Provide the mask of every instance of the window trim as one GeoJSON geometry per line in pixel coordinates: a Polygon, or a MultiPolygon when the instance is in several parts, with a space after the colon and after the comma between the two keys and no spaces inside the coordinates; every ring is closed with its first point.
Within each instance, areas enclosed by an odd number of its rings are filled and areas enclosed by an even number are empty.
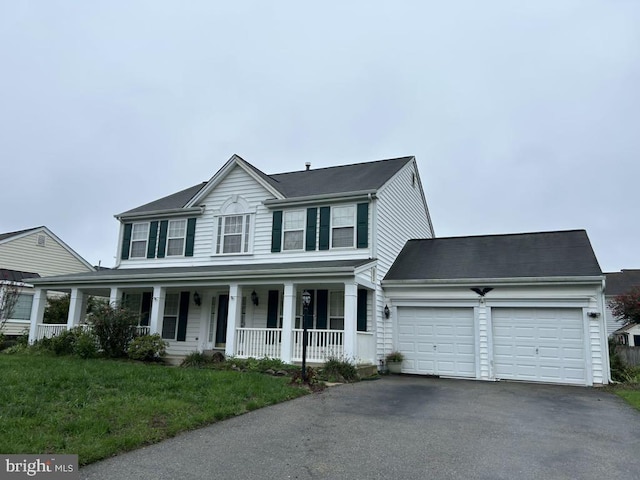
{"type": "Polygon", "coordinates": [[[185,256],[186,241],[187,229],[187,219],[172,219],[168,220],[166,241],[165,252],[165,257],[176,257],[185,256]],[[177,240],[179,239],[183,239],[181,253],[171,254],[169,248],[169,244],[170,240],[177,240]],[[174,237],[170,236],[172,222],[183,222],[183,235],[174,237]]]}
{"type": "Polygon", "coordinates": [[[330,219],[330,250],[339,250],[352,249],[356,248],[357,218],[357,206],[354,204],[348,204],[344,205],[337,205],[331,206],[330,219]],[[352,228],[352,243],[348,246],[334,246],[334,233],[336,229],[344,229],[347,228],[352,228]],[[344,208],[346,207],[351,208],[351,225],[346,225],[334,226],[334,212],[336,208],[344,208]]]}
{"type": "Polygon", "coordinates": [[[307,220],[306,210],[302,209],[296,209],[294,210],[287,210],[283,211],[282,228],[282,242],[281,251],[285,252],[294,252],[305,251],[306,220],[307,220]],[[286,234],[293,232],[300,232],[300,246],[297,248],[285,248],[286,242],[286,234]],[[302,217],[302,225],[298,228],[287,228],[287,213],[299,213],[302,217]]]}
{"type": "Polygon", "coordinates": [[[129,259],[147,259],[147,253],[149,237],[150,227],[150,222],[138,222],[136,223],[132,223],[131,234],[129,249],[129,259]],[[137,226],[141,226],[143,225],[147,227],[145,232],[144,239],[135,239],[135,231],[137,226]],[[144,242],[144,247],[141,255],[134,255],[134,243],[141,243],[144,242]]]}
{"type": "MultiPolygon", "coordinates": [[[[247,212],[224,215],[217,215],[215,223],[216,225],[214,234],[215,238],[213,249],[213,255],[218,256],[243,255],[248,255],[253,253],[253,230],[255,222],[255,215],[247,212]],[[240,247],[241,250],[237,252],[224,252],[224,240],[225,234],[224,230],[227,219],[235,217],[242,217],[242,227],[240,247]]],[[[237,233],[228,235],[238,235],[237,233]]]]}

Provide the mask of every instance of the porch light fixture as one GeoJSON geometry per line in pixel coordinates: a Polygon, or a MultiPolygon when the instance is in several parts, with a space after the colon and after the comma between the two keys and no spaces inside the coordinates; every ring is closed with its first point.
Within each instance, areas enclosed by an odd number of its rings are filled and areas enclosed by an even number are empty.
{"type": "Polygon", "coordinates": [[[384,315],[386,319],[389,319],[390,317],[390,310],[388,306],[389,305],[385,305],[384,309],[383,310],[384,315]]]}
{"type": "Polygon", "coordinates": [[[196,291],[194,294],[193,298],[194,302],[197,306],[200,306],[201,304],[201,298],[198,292],[196,291]]]}
{"type": "Polygon", "coordinates": [[[253,290],[253,292],[251,294],[251,300],[254,305],[257,306],[259,305],[259,298],[255,290],[253,290]]]}
{"type": "Polygon", "coordinates": [[[303,314],[302,318],[303,330],[303,336],[302,359],[302,368],[301,373],[303,382],[307,382],[306,371],[306,358],[308,338],[308,324],[307,326],[308,309],[311,302],[311,294],[305,289],[302,294],[303,314]]]}

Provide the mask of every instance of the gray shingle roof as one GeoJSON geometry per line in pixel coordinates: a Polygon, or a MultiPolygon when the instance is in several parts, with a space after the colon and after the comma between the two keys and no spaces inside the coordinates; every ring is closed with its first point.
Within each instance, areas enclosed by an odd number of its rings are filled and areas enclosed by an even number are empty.
{"type": "Polygon", "coordinates": [[[276,188],[289,198],[370,190],[376,190],[383,185],[408,162],[414,158],[410,156],[393,159],[383,160],[371,162],[292,172],[268,175],[275,183],[276,188]]]}
{"type": "Polygon", "coordinates": [[[33,227],[35,228],[31,228],[18,231],[4,233],[0,234],[0,241],[9,238],[22,234],[27,232],[36,230],[43,227],[33,227]]]}
{"type": "Polygon", "coordinates": [[[605,294],[608,296],[620,295],[627,292],[634,287],[640,287],[640,269],[624,269],[620,272],[605,273],[606,281],[605,294]]]}
{"type": "Polygon", "coordinates": [[[135,208],[119,214],[120,215],[131,214],[155,211],[167,210],[184,207],[188,202],[192,198],[206,185],[206,181],[183,190],[135,208]]]}
{"type": "MultiPolygon", "coordinates": [[[[408,162],[412,160],[413,156],[331,167],[267,175],[252,165],[247,163],[263,180],[267,182],[288,198],[301,197],[328,194],[335,194],[378,189],[383,185],[408,162]]],[[[118,216],[179,208],[183,207],[207,184],[205,182],[119,214],[118,216]]]]}
{"type": "Polygon", "coordinates": [[[429,280],[478,279],[597,276],[602,274],[585,230],[562,231],[462,237],[439,238],[408,241],[387,274],[384,280],[429,280]]]}
{"type": "Polygon", "coordinates": [[[40,278],[40,275],[38,273],[18,271],[4,268],[0,268],[0,280],[15,282],[21,282],[27,279],[34,278],[40,278]]]}
{"type": "Polygon", "coordinates": [[[145,278],[156,279],[164,277],[178,278],[185,278],[190,280],[217,279],[230,276],[245,276],[249,278],[258,275],[268,275],[274,277],[280,275],[288,275],[294,271],[304,275],[314,272],[321,273],[329,271],[351,271],[356,268],[374,261],[370,259],[357,259],[355,260],[340,260],[293,262],[282,262],[270,264],[253,263],[234,265],[212,265],[189,267],[124,268],[120,269],[112,269],[45,277],[35,282],[41,285],[48,285],[63,284],[71,282],[84,283],[99,283],[120,282],[134,279],[138,281],[145,278]]]}

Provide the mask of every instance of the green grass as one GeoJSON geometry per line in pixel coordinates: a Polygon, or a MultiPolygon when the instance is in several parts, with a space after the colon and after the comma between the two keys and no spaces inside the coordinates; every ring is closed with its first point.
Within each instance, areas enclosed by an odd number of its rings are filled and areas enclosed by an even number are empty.
{"type": "Polygon", "coordinates": [[[82,465],[173,436],[180,432],[303,395],[306,390],[289,385],[289,379],[272,377],[258,373],[179,368],[103,359],[83,360],[75,358],[26,355],[0,355],[0,453],[35,453],[77,454],[82,465]]]}
{"type": "Polygon", "coordinates": [[[622,387],[618,387],[614,390],[614,394],[615,393],[636,409],[640,411],[640,387],[636,388],[622,387]]]}

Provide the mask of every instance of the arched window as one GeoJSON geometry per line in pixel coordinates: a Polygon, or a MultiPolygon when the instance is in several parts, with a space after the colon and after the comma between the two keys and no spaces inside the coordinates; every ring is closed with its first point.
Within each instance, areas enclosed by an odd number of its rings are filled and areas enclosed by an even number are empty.
{"type": "Polygon", "coordinates": [[[218,255],[229,254],[246,254],[252,252],[252,232],[255,214],[255,208],[251,210],[250,205],[241,197],[237,195],[233,195],[223,204],[217,217],[215,225],[217,229],[215,233],[216,237],[214,253],[218,255]]]}

